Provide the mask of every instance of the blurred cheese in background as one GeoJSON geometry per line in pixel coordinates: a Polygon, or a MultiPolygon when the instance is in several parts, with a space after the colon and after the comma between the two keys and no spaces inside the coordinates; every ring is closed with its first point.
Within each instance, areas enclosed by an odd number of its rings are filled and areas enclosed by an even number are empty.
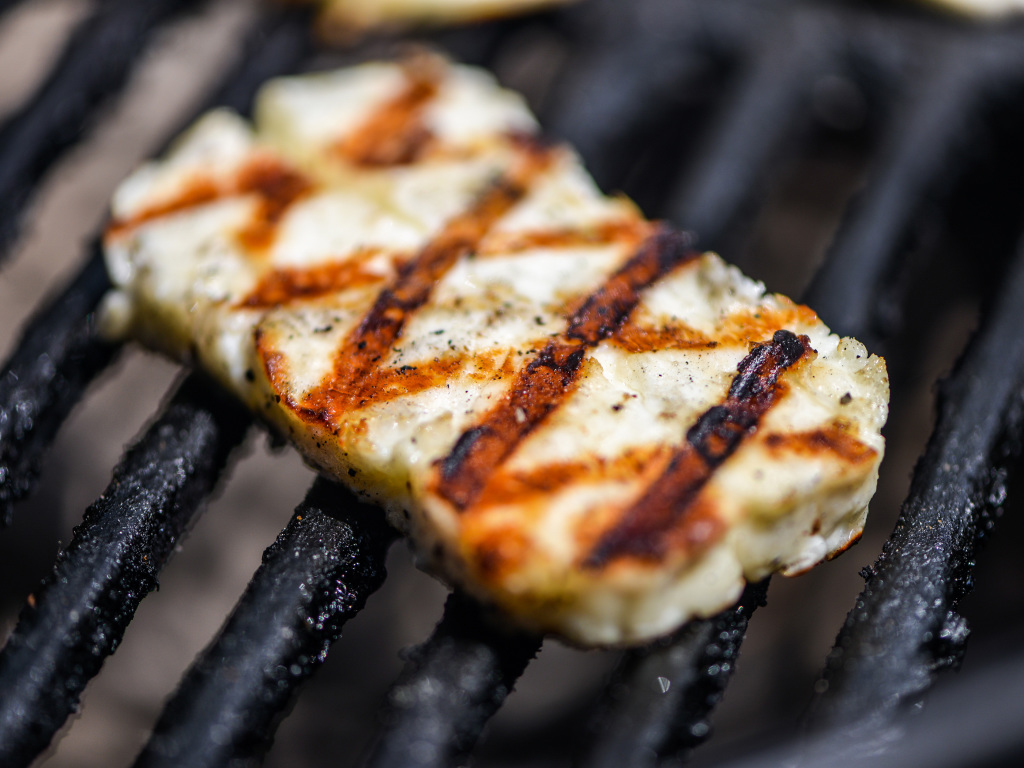
{"type": "Polygon", "coordinates": [[[381,27],[387,28],[404,27],[412,25],[433,25],[474,21],[530,12],[571,2],[576,0],[320,0],[323,10],[321,20],[324,30],[331,36],[344,37],[381,27]]]}
{"type": "Polygon", "coordinates": [[[1024,11],[1024,0],[926,0],[931,4],[940,6],[948,10],[970,15],[994,18],[1024,11]]]}

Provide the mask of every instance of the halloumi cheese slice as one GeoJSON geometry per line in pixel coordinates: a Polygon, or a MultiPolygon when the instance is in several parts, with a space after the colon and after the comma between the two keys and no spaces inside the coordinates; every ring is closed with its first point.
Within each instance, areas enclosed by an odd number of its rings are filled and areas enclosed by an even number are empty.
{"type": "Polygon", "coordinates": [[[798,573],[846,548],[859,537],[881,458],[889,388],[884,363],[853,339],[839,339],[807,308],[770,293],[716,256],[693,251],[689,236],[645,219],[627,199],[602,195],[569,148],[545,143],[523,102],[479,70],[427,58],[278,80],[263,88],[253,126],[223,110],[206,115],[162,160],[141,167],[117,189],[105,242],[113,289],[104,306],[106,328],[204,368],[295,444],[309,462],[383,507],[394,524],[408,533],[424,567],[530,626],[587,646],[638,643],[732,604],[746,581],[777,571],[798,573]]]}

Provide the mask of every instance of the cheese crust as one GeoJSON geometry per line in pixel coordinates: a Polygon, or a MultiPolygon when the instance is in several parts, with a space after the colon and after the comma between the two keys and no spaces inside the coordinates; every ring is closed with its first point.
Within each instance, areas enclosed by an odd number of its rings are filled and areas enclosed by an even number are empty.
{"type": "Polygon", "coordinates": [[[201,118],[164,159],[139,169],[117,189],[105,241],[113,285],[103,312],[106,329],[205,368],[297,446],[307,460],[385,508],[393,523],[409,534],[423,567],[502,609],[522,624],[586,645],[619,645],[647,640],[732,604],[747,581],[775,572],[798,573],[846,548],[859,537],[881,458],[889,388],[884,363],[855,340],[835,337],[810,309],[770,293],[713,254],[696,254],[687,235],[645,220],[628,200],[601,195],[570,149],[545,143],[521,100],[480,71],[428,58],[274,81],[260,95],[254,126],[224,111],[201,118]]]}

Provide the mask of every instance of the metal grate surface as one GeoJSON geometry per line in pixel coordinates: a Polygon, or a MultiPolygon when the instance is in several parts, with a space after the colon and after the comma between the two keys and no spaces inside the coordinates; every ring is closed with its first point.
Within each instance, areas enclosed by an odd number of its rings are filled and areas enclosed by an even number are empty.
{"type": "MultiPolygon", "coordinates": [[[[399,648],[424,639],[441,613],[442,590],[411,570],[403,547],[392,547],[389,578],[304,690],[266,759],[266,765],[456,766],[472,751],[481,727],[499,711],[476,756],[482,764],[619,766],[681,761],[710,734],[709,713],[736,672],[715,719],[716,738],[693,754],[692,764],[791,762],[797,749],[808,765],[849,764],[856,758],[942,765],[1014,765],[1024,746],[1012,723],[1021,703],[985,688],[992,676],[1018,677],[1024,591],[1013,546],[1024,532],[1009,514],[987,547],[978,550],[1005,504],[1019,445],[1024,348],[1016,313],[1024,303],[1019,240],[1024,224],[1024,26],[975,26],[893,4],[751,0],[589,0],[562,12],[431,35],[427,41],[463,60],[484,64],[529,97],[550,134],[571,140],[605,188],[626,190],[650,213],[687,227],[773,288],[804,296],[834,328],[888,352],[894,390],[887,462],[865,542],[836,563],[795,582],[766,584],[750,587],[740,606],[648,649],[626,653],[608,684],[603,680],[616,655],[572,652],[540,641],[495,629],[473,604],[452,597],[432,638],[409,654],[397,684],[399,648]],[[976,558],[978,590],[962,607],[977,635],[964,672],[922,714],[903,722],[940,669],[959,664],[969,628],[957,605],[972,584],[976,558]],[[941,392],[938,424],[931,439],[930,386],[958,354],[978,309],[989,321],[941,392]],[[924,450],[894,535],[886,545],[915,457],[924,450]],[[738,650],[749,620],[751,631],[736,673],[738,650]],[[803,741],[797,725],[812,695],[803,741]],[[983,666],[998,651],[1001,667],[983,666]]],[[[173,133],[202,102],[246,107],[255,85],[273,74],[325,66],[394,50],[394,39],[377,39],[345,51],[324,51],[307,38],[307,15],[240,0],[52,2],[12,5],[1,20],[0,43],[32,54],[54,49],[52,74],[33,87],[31,72],[1,75],[28,95],[0,128],[0,246],[15,242],[0,282],[0,314],[11,329],[26,319],[42,292],[82,270],[8,342],[11,356],[0,386],[0,515],[12,514],[13,526],[0,533],[0,604],[12,633],[0,657],[0,764],[26,765],[45,748],[85,690],[83,713],[41,765],[127,765],[139,751],[138,765],[250,765],[260,760],[297,689],[320,665],[334,637],[380,584],[391,533],[329,484],[318,481],[287,522],[313,478],[289,456],[238,455],[249,423],[196,376],[173,386],[174,369],[133,351],[56,434],[82,390],[119,352],[96,340],[88,312],[106,283],[98,262],[78,256],[119,176],[173,133]],[[232,477],[198,523],[195,516],[233,451],[232,477]],[[159,714],[185,668],[240,599],[234,614],[159,714]],[[151,418],[101,494],[119,448],[151,418]],[[87,686],[139,607],[139,615],[96,681],[87,686]],[[264,547],[288,523],[247,589],[264,547]],[[160,564],[179,547],[153,596],[160,564]],[[48,577],[57,540],[64,542],[54,575],[48,577]]]]}

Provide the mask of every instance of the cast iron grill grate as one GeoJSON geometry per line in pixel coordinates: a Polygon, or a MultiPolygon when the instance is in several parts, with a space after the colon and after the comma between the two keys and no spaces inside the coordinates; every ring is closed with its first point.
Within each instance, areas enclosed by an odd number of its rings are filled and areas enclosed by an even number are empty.
{"type": "MultiPolygon", "coordinates": [[[[935,307],[976,293],[989,319],[942,390],[937,424],[896,527],[828,658],[807,722],[817,732],[802,758],[810,764],[845,763],[908,732],[891,759],[930,753],[935,764],[968,765],[1022,751],[1013,729],[990,731],[973,752],[935,751],[927,737],[897,718],[929,688],[936,670],[959,661],[968,630],[956,607],[968,588],[977,544],[1004,503],[1007,476],[1019,448],[1024,340],[1016,327],[1024,286],[1016,243],[1024,224],[1023,152],[1017,140],[1024,118],[1024,29],[1018,24],[975,26],[873,4],[755,0],[616,3],[594,0],[560,13],[437,35],[431,41],[458,57],[513,74],[534,98],[548,131],[573,142],[606,189],[625,188],[651,213],[696,231],[701,241],[769,280],[766,213],[802,156],[848,145],[862,162],[863,187],[848,205],[805,297],[834,329],[891,351],[896,414],[923,359],[924,330],[939,320],[935,307]]],[[[107,491],[89,509],[44,586],[32,595],[0,656],[0,764],[28,765],[50,742],[125,629],[250,423],[197,374],[187,377],[123,458],[107,491]]],[[[347,621],[382,582],[391,531],[329,483],[318,480],[274,545],[222,632],[194,663],[165,709],[136,765],[242,765],[259,762],[296,690],[315,670],[347,621]]],[[[411,654],[385,705],[368,766],[459,765],[541,644],[539,639],[495,629],[477,607],[455,595],[433,636],[411,654]]],[[[680,760],[709,734],[708,717],[731,676],[749,618],[764,598],[766,584],[751,586],[740,605],[650,648],[626,653],[600,701],[575,759],[586,766],[652,765],[680,760]]],[[[76,30],[46,83],[0,130],[0,245],[15,239],[22,210],[48,168],[93,118],[97,99],[117,90],[147,40],[174,12],[206,4],[106,0],[76,30]]],[[[0,515],[31,491],[36,466],[72,406],[118,351],[97,338],[91,312],[107,284],[95,252],[67,288],[29,321],[0,382],[0,515]]],[[[317,51],[308,38],[306,13],[261,10],[239,63],[213,101],[245,109],[256,85],[268,76],[367,55],[387,40],[341,54],[317,51]]],[[[981,700],[958,714],[963,718],[995,719],[981,700]]],[[[518,764],[546,764],[564,751],[526,756],[518,764]]],[[[794,746],[784,744],[761,760],[787,761],[794,746]]],[[[797,288],[816,265],[804,264],[797,288]]]]}

